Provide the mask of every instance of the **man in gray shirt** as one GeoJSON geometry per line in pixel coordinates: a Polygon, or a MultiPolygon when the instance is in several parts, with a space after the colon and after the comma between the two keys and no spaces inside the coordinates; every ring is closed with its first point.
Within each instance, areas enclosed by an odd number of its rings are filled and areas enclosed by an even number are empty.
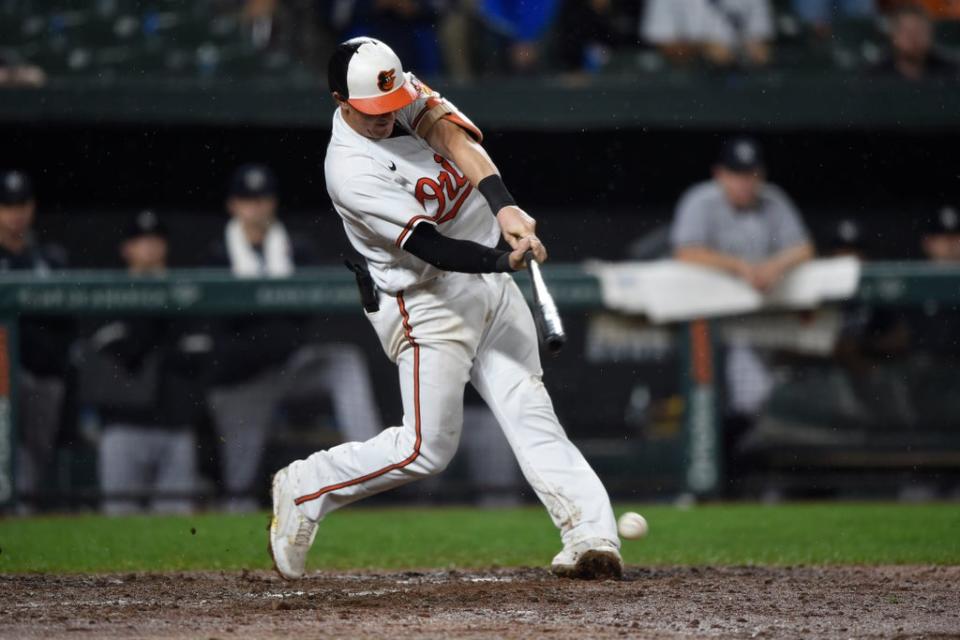
{"type": "Polygon", "coordinates": [[[723,146],[718,164],[713,168],[714,179],[692,186],[683,196],[678,205],[670,236],[675,259],[723,270],[743,279],[760,291],[770,290],[790,269],[814,257],[814,249],[806,229],[795,207],[783,191],[765,180],[762,151],[756,142],[748,138],[734,138],[723,146]]]}
{"type": "MultiPolygon", "coordinates": [[[[814,257],[814,249],[807,231],[796,209],[781,189],[766,182],[761,148],[750,138],[735,138],[724,144],[712,180],[691,187],[681,198],[670,233],[674,256],[678,260],[722,270],[742,279],[760,291],[770,291],[792,268],[814,257]]],[[[727,384],[725,404],[727,411],[723,432],[724,438],[725,464],[732,487],[738,483],[738,474],[743,472],[742,461],[735,458],[736,445],[743,434],[747,432],[772,391],[773,381],[766,355],[747,344],[726,344],[724,363],[727,384]]]]}

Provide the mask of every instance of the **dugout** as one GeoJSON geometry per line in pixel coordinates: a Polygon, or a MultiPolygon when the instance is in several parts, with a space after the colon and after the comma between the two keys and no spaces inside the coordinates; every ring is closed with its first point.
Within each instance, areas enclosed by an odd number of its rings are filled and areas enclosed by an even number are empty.
{"type": "MultiPolygon", "coordinates": [[[[629,61],[619,70],[575,84],[562,77],[482,78],[465,85],[439,79],[433,86],[451,98],[485,130],[487,146],[520,202],[538,217],[555,261],[576,264],[590,257],[614,261],[628,257],[635,240],[666,225],[682,189],[706,176],[722,138],[737,131],[756,134],[765,146],[770,177],[793,196],[815,236],[825,244],[838,217],[855,217],[862,223],[869,257],[902,262],[920,257],[919,238],[927,217],[943,204],[960,203],[956,151],[960,138],[960,85],[942,80],[908,85],[854,70],[792,69],[782,66],[758,73],[640,72],[629,61]]],[[[127,214],[146,205],[159,208],[172,229],[174,266],[193,267],[197,253],[222,228],[224,191],[231,171],[241,162],[256,160],[271,164],[280,176],[282,213],[288,225],[310,235],[334,265],[349,251],[326,197],[321,167],[332,105],[314,74],[277,74],[268,81],[240,82],[230,75],[171,79],[162,75],[118,76],[98,81],[64,72],[40,88],[6,88],[0,91],[0,137],[8,154],[3,164],[14,164],[32,174],[39,199],[38,235],[64,245],[73,266],[86,269],[116,267],[115,248],[127,214]]],[[[679,352],[655,335],[635,350],[651,350],[638,361],[608,355],[596,365],[613,383],[594,390],[600,408],[589,412],[566,391],[584,384],[574,349],[549,367],[560,413],[618,494],[669,497],[684,489],[677,473],[683,454],[638,445],[680,433],[679,352]],[[650,432],[637,421],[638,377],[668,380],[650,432]],[[631,476],[638,467],[652,474],[639,483],[631,476]],[[624,450],[624,437],[639,446],[624,450]]],[[[798,454],[796,444],[764,444],[752,453],[760,458],[747,490],[811,488],[819,492],[895,490],[918,480],[950,489],[958,467],[956,433],[960,415],[950,422],[908,433],[885,427],[882,438],[861,429],[857,441],[840,446],[827,440],[798,454]]],[[[865,303],[955,310],[955,273],[885,263],[872,272],[860,294],[865,303]]],[[[585,354],[591,344],[592,319],[580,309],[569,320],[572,342],[585,354]]],[[[373,361],[382,364],[371,334],[363,339],[373,361]]],[[[75,416],[62,445],[77,444],[75,416]]],[[[72,491],[70,475],[54,492],[72,491]]]]}

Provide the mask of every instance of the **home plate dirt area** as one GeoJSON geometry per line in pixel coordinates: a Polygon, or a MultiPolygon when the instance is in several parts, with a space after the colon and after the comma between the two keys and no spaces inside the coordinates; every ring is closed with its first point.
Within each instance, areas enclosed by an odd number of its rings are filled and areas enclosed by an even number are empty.
{"type": "Polygon", "coordinates": [[[630,568],[621,581],[584,582],[559,579],[540,569],[500,569],[485,571],[313,573],[299,582],[285,582],[267,572],[71,575],[0,575],[0,638],[313,638],[317,637],[596,638],[638,637],[661,638],[709,637],[724,638],[960,638],[960,567],[892,566],[887,567],[739,567],[630,568]]]}

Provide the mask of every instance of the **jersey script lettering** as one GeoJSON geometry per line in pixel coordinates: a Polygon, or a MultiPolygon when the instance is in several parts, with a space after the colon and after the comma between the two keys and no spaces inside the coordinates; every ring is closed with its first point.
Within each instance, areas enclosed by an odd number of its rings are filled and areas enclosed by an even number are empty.
{"type": "Polygon", "coordinates": [[[415,195],[418,202],[426,209],[428,201],[437,201],[437,210],[433,218],[435,222],[442,223],[454,218],[473,188],[465,177],[445,158],[439,154],[435,154],[434,159],[442,168],[436,179],[425,177],[419,179],[416,186],[415,195]],[[451,203],[448,210],[447,202],[451,203]]]}

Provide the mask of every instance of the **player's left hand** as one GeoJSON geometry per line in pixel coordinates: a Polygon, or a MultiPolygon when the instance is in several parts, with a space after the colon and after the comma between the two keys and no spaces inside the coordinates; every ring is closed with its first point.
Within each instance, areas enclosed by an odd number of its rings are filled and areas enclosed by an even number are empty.
{"type": "Polygon", "coordinates": [[[517,249],[517,243],[523,238],[529,236],[534,236],[536,232],[536,221],[524,211],[516,206],[504,206],[497,214],[497,219],[500,226],[503,237],[513,249],[517,249]]]}

